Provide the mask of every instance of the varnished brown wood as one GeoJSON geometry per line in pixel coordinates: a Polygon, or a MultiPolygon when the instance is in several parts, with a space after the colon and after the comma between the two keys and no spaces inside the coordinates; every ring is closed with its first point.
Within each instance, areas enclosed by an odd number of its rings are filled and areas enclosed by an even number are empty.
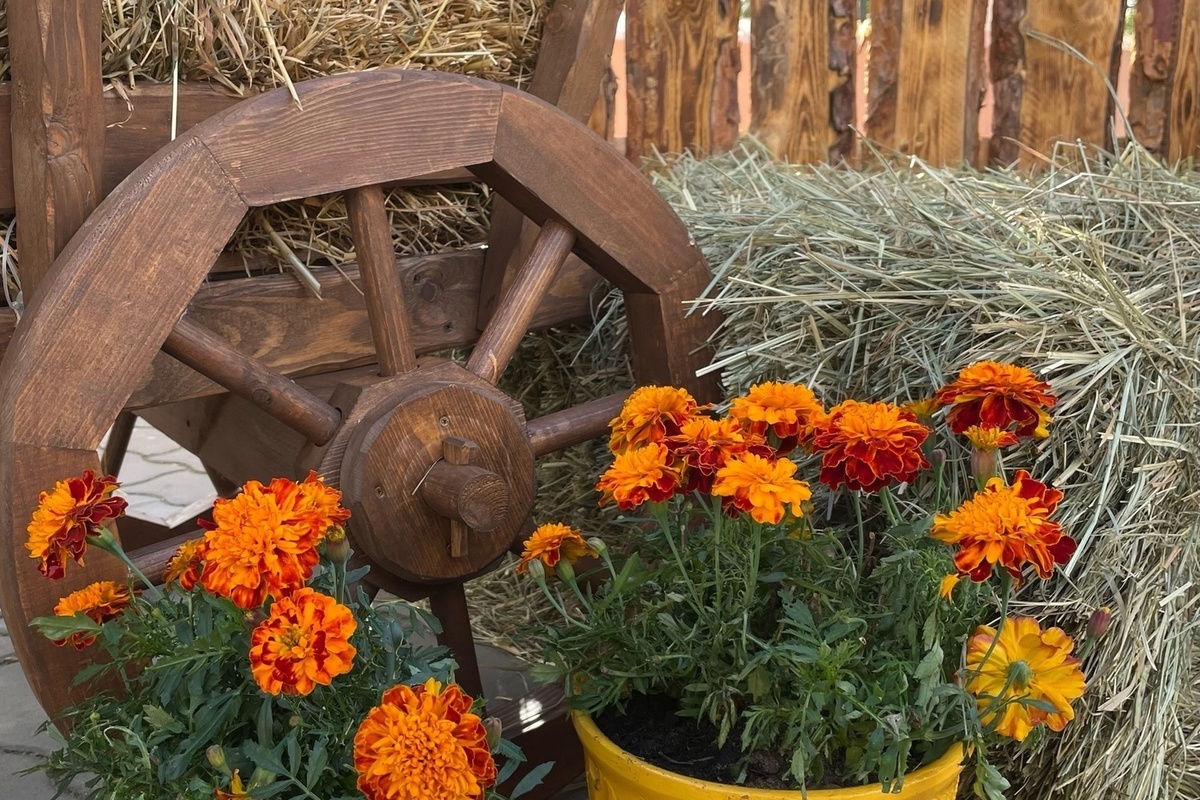
{"type": "Polygon", "coordinates": [[[473,349],[466,369],[494,384],[503,372],[529,326],[555,278],[570,252],[576,240],[575,232],[566,224],[554,219],[545,222],[529,255],[518,271],[507,291],[499,309],[494,315],[473,349]]]}
{"type": "Polygon", "coordinates": [[[442,624],[442,632],[438,634],[438,641],[449,649],[457,664],[456,680],[467,694],[475,698],[483,698],[482,682],[479,676],[479,667],[464,588],[461,584],[450,584],[436,589],[429,596],[430,610],[442,624]]]}
{"type": "Polygon", "coordinates": [[[28,300],[60,251],[99,202],[104,148],[104,118],[101,91],[101,0],[25,0],[7,6],[9,55],[13,85],[11,130],[15,205],[21,220],[20,242],[22,290],[28,300]]]}
{"type": "Polygon", "coordinates": [[[900,152],[915,154],[936,165],[958,165],[974,162],[977,157],[979,114],[984,92],[984,29],[988,0],[880,0],[872,5],[871,53],[867,126],[867,135],[900,152]]]}
{"type": "Polygon", "coordinates": [[[690,1],[666,3],[643,0],[627,0],[626,7],[627,86],[628,110],[627,156],[636,163],[656,149],[663,152],[691,151],[699,155],[724,149],[736,139],[738,127],[736,79],[740,57],[737,36],[740,3],[690,1]]]}
{"type": "MultiPolygon", "coordinates": [[[[508,488],[504,478],[489,471],[472,465],[455,465],[443,459],[431,466],[420,487],[421,498],[438,513],[452,521],[462,522],[467,528],[481,532],[488,532],[500,526],[507,516],[511,505],[508,488]]],[[[457,558],[466,556],[466,549],[461,541],[454,547],[454,530],[451,526],[451,556],[457,558]]]]}
{"type": "Polygon", "coordinates": [[[178,321],[161,346],[164,352],[278,418],[319,445],[331,438],[342,420],[337,409],[321,401],[286,377],[264,366],[259,362],[239,352],[224,339],[186,315],[178,321]]]}
{"type": "MultiPolygon", "coordinates": [[[[478,444],[455,436],[443,440],[443,458],[447,463],[457,465],[470,465],[478,458],[478,444]]],[[[451,537],[450,550],[451,558],[461,558],[466,556],[469,551],[469,538],[470,528],[464,520],[452,518],[450,532],[451,537]]],[[[437,470],[437,464],[431,472],[431,478],[437,470]]],[[[508,500],[507,495],[503,501],[507,506],[508,500]]],[[[507,486],[503,489],[507,493],[507,486]]],[[[497,524],[501,521],[497,518],[497,524]]]]}
{"type": "Polygon", "coordinates": [[[416,355],[413,345],[401,277],[397,268],[390,224],[384,202],[384,191],[378,185],[351,189],[346,196],[348,215],[352,231],[373,340],[375,344],[381,376],[401,374],[416,369],[416,355]]]}
{"type": "Polygon", "coordinates": [[[606,434],[610,421],[619,415],[622,406],[630,392],[620,392],[531,420],[527,426],[530,444],[535,456],[542,456],[606,434]]]}
{"type": "Polygon", "coordinates": [[[998,80],[996,118],[989,159],[993,164],[1004,165],[1017,161],[1026,167],[1041,166],[1058,141],[1081,141],[1110,149],[1113,100],[1104,81],[1106,76],[1116,85],[1125,15],[1125,0],[997,0],[992,32],[994,45],[993,80],[998,80]],[[1055,42],[1066,43],[1083,57],[1068,52],[1055,42]]]}
{"type": "Polygon", "coordinates": [[[1144,146],[1173,163],[1200,155],[1200,86],[1200,0],[1143,0],[1135,9],[1136,16],[1134,58],[1131,71],[1129,119],[1136,139],[1144,146]]]}
{"type": "Polygon", "coordinates": [[[109,432],[102,460],[102,473],[110,475],[118,475],[126,453],[137,418],[130,412],[122,412],[117,418],[109,432]]]}
{"type": "Polygon", "coordinates": [[[856,48],[855,29],[856,8],[852,0],[829,0],[825,2],[797,3],[786,0],[754,0],[751,5],[752,133],[762,141],[776,158],[799,163],[837,163],[849,159],[853,150],[854,77],[856,48]]]}

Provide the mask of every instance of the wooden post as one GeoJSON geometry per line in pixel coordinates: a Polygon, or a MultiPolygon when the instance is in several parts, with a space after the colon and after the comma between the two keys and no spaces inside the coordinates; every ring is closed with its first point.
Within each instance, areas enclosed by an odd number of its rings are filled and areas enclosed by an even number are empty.
{"type": "Polygon", "coordinates": [[[100,200],[104,143],[104,114],[101,69],[101,0],[23,0],[8,3],[8,35],[13,89],[11,127],[14,187],[18,222],[22,286],[26,301],[59,253],[100,200]]]}
{"type": "Polygon", "coordinates": [[[1136,8],[1135,47],[1136,57],[1131,69],[1129,118],[1134,137],[1142,144],[1171,163],[1200,156],[1200,0],[1141,0],[1136,8]]]}
{"type": "Polygon", "coordinates": [[[737,37],[740,3],[735,0],[678,0],[668,3],[651,0],[628,0],[626,10],[627,78],[628,114],[627,157],[636,162],[653,151],[708,153],[730,148],[738,136],[737,75],[740,69],[740,55],[737,37]]]}
{"type": "Polygon", "coordinates": [[[872,19],[868,84],[867,135],[903,153],[912,153],[936,165],[957,165],[977,161],[979,112],[984,90],[984,27],[988,0],[874,0],[871,5],[872,19]]]}
{"type": "Polygon", "coordinates": [[[855,86],[854,81],[856,46],[855,29],[856,9],[854,0],[830,0],[826,3],[798,3],[793,0],[751,0],[752,30],[752,116],[751,131],[765,144],[774,157],[794,162],[835,163],[851,159],[854,143],[855,86]]]}
{"type": "Polygon", "coordinates": [[[995,0],[992,27],[991,64],[995,95],[995,114],[989,156],[992,165],[1042,165],[1057,141],[1080,141],[1111,148],[1110,122],[1115,102],[1105,83],[1106,75],[1115,88],[1123,30],[1126,0],[995,0]],[[1080,54],[1069,53],[1067,46],[1080,54]]]}

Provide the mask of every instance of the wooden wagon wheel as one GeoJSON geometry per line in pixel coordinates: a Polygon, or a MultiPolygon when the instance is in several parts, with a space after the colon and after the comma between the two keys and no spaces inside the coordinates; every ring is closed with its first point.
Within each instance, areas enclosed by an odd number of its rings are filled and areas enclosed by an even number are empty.
{"type": "MultiPolygon", "coordinates": [[[[623,291],[632,335],[633,365],[638,381],[684,384],[703,397],[712,396],[716,382],[694,377],[713,319],[686,315],[685,301],[700,295],[709,271],[679,221],[631,165],[569,116],[523,93],[471,79],[425,72],[382,71],[314,80],[300,86],[301,111],[283,91],[247,101],[189,131],[137,170],[101,204],[57,260],[31,303],[0,366],[0,498],[5,557],[0,558],[0,599],[23,668],[40,703],[52,716],[75,699],[67,688],[77,667],[74,649],[53,647],[20,622],[49,612],[63,593],[93,580],[124,577],[116,562],[99,552],[57,584],[42,579],[24,548],[24,532],[39,493],[61,478],[99,467],[96,446],[131,397],[170,397],[173,372],[153,369],[161,350],[303,434],[311,442],[310,461],[327,480],[340,485],[351,508],[353,543],[374,563],[379,584],[410,595],[457,584],[494,563],[522,533],[533,501],[533,458],[600,434],[622,400],[618,395],[530,421],[495,385],[564,261],[573,252],[623,291]],[[249,207],[345,190],[379,368],[346,374],[327,401],[235,346],[189,313],[189,303],[249,207]],[[447,360],[417,360],[380,186],[433,172],[466,167],[543,228],[463,368],[447,360]]],[[[466,684],[478,687],[461,589],[437,591],[466,684]]],[[[159,574],[175,543],[167,541],[132,553],[148,574],[159,574]]],[[[321,315],[321,302],[313,299],[310,314],[321,315]]]]}

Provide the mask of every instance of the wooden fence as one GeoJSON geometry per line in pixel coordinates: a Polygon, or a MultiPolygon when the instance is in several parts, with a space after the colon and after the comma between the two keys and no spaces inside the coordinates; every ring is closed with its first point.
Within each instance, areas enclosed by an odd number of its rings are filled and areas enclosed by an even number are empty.
{"type": "Polygon", "coordinates": [[[1126,29],[1127,0],[871,0],[865,25],[858,17],[858,0],[750,0],[751,63],[741,63],[737,39],[740,10],[738,0],[626,0],[628,124],[627,151],[635,159],[651,150],[709,152],[727,149],[737,136],[739,116],[749,113],[751,130],[779,157],[802,162],[855,160],[861,134],[890,148],[939,164],[1038,165],[1058,141],[1080,141],[1110,149],[1122,116],[1140,142],[1172,163],[1195,158],[1200,150],[1200,0],[1136,0],[1128,108],[1118,108],[1114,98],[1126,29]],[[737,77],[741,69],[751,73],[751,109],[738,108],[737,77]],[[865,71],[866,114],[862,132],[854,129],[855,111],[864,84],[857,72],[865,71]],[[980,131],[980,107],[990,87],[994,109],[980,131]],[[866,34],[863,48],[855,41],[861,25],[866,34]]]}

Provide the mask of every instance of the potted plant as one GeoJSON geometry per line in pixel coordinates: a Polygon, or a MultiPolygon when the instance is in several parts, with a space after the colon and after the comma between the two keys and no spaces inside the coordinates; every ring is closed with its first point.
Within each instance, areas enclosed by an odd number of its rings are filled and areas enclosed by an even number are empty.
{"type": "MultiPolygon", "coordinates": [[[[494,788],[523,761],[519,750],[501,739],[497,721],[480,719],[477,704],[452,682],[453,663],[441,648],[415,647],[412,634],[437,622],[403,601],[373,603],[358,585],[366,570],[346,570],[350,552],[339,493],[311,475],[304,481],[248,482],[234,499],[217,500],[205,535],[183,545],[170,563],[161,588],[137,570],[106,525],[125,511],[115,479],[87,472],[43,492],[29,527],[27,548],[46,578],[58,579],[92,547],[111,553],[128,565],[129,582],[100,581],[64,597],[50,615],[31,621],[58,644],[95,652],[77,681],[103,680],[117,691],[97,691],[57,720],[63,732],[50,730],[62,746],[42,767],[64,791],[75,779],[85,780],[91,798],[311,798],[421,798],[451,800],[498,797],[494,788]]],[[[538,768],[512,792],[515,798],[536,783],[544,769],[538,768]]]]}
{"type": "Polygon", "coordinates": [[[1022,470],[1007,474],[1000,453],[1048,435],[1050,387],[1019,366],[984,362],[972,365],[932,397],[905,405],[847,400],[827,410],[805,386],[765,382],[730,402],[724,417],[702,408],[681,388],[645,387],[634,391],[610,427],[614,461],[597,483],[602,501],[631,514],[622,548],[555,522],[539,527],[527,542],[520,566],[536,579],[559,614],[545,627],[545,675],[565,678],[572,689],[593,799],[865,797],[893,791],[910,798],[954,798],[963,762],[973,764],[975,791],[996,800],[1008,785],[986,756],[996,738],[1023,739],[1065,726],[1085,685],[1072,638],[1057,627],[1008,613],[1012,591],[1031,571],[1043,580],[1070,557],[1075,543],[1051,518],[1062,495],[1022,470]],[[947,462],[947,451],[966,454],[970,471],[947,462]],[[945,410],[947,432],[935,433],[932,418],[945,410]],[[813,484],[798,479],[801,468],[819,476],[813,484]]]}

